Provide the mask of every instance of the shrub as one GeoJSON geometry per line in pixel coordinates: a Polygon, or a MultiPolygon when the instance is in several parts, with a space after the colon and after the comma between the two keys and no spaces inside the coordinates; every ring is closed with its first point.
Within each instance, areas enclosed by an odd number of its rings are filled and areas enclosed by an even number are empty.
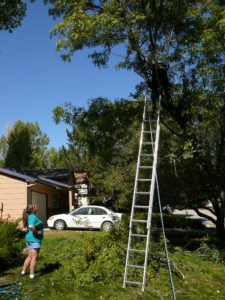
{"type": "MultiPolygon", "coordinates": [[[[84,235],[60,243],[60,247],[56,246],[50,252],[48,247],[42,249],[40,257],[41,261],[47,254],[48,258],[48,262],[55,262],[51,264],[45,264],[45,269],[48,269],[52,265],[63,264],[63,280],[67,283],[73,281],[78,287],[84,287],[96,282],[104,282],[117,277],[123,277],[125,264],[128,238],[129,217],[125,215],[119,225],[113,227],[112,231],[107,233],[103,232],[84,235]],[[57,256],[57,262],[55,259],[57,256]]],[[[162,243],[162,239],[155,241],[151,237],[151,254],[149,258],[149,268],[158,268],[160,258],[164,253],[164,247],[162,243]]],[[[144,255],[130,256],[130,264],[143,265],[144,261],[144,255]]],[[[133,241],[132,246],[137,249],[145,249],[145,242],[142,238],[138,238],[133,241]]],[[[133,269],[129,274],[129,279],[137,280],[140,276],[140,273],[139,269],[133,269]]],[[[62,280],[60,271],[54,275],[56,276],[53,281],[58,281],[62,280]]]]}
{"type": "MultiPolygon", "coordinates": [[[[163,219],[165,228],[180,229],[204,229],[205,227],[200,220],[186,218],[170,214],[165,214],[164,212],[163,217],[163,219]]],[[[152,220],[151,225],[153,229],[156,228],[162,228],[160,213],[153,213],[152,216],[152,220]]],[[[145,232],[146,224],[138,224],[138,225],[135,223],[133,224],[134,230],[140,230],[144,233],[145,232]]],[[[135,214],[135,219],[146,220],[147,220],[147,213],[137,213],[139,214],[135,214]]],[[[125,221],[124,224],[126,223],[127,228],[129,227],[129,215],[125,214],[123,216],[124,221],[126,218],[126,222],[125,221]]]]}
{"type": "Polygon", "coordinates": [[[0,259],[1,263],[0,265],[0,269],[4,270],[5,268],[15,262],[21,256],[21,252],[25,246],[24,235],[18,227],[20,220],[18,220],[15,222],[7,221],[3,223],[1,223],[0,228],[0,259]]]}
{"type": "MultiPolygon", "coordinates": [[[[170,214],[163,214],[163,216],[164,224],[165,228],[170,228],[189,229],[204,229],[205,227],[200,220],[186,218],[170,214]]],[[[152,216],[152,224],[153,228],[161,228],[161,221],[160,214],[158,213],[154,213],[152,216]]]]}

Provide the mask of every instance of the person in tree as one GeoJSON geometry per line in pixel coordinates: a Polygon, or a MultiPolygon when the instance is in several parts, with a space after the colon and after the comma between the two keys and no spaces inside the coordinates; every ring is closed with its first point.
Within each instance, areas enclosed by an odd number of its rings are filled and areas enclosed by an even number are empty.
{"type": "Polygon", "coordinates": [[[30,204],[25,210],[24,208],[22,220],[23,220],[23,227],[27,229],[27,233],[25,238],[28,249],[28,255],[24,262],[23,268],[21,274],[25,276],[27,268],[30,267],[30,277],[32,280],[35,276],[34,273],[38,257],[41,247],[42,240],[44,235],[43,225],[42,221],[37,218],[36,213],[38,211],[38,207],[34,204],[30,204]]]}
{"type": "Polygon", "coordinates": [[[168,69],[165,58],[163,54],[159,52],[159,53],[152,54],[154,53],[149,53],[146,57],[147,66],[151,69],[152,74],[151,78],[151,99],[152,97],[153,110],[156,110],[156,104],[158,100],[160,95],[162,96],[164,101],[168,101],[171,97],[170,98],[169,83],[168,75],[167,73],[168,69]]]}

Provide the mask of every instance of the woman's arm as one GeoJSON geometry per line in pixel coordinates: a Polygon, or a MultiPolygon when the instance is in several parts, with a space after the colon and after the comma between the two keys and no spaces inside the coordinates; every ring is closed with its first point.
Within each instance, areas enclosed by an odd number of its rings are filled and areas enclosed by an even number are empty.
{"type": "Polygon", "coordinates": [[[33,233],[37,234],[41,234],[41,231],[37,231],[35,226],[33,225],[29,225],[29,227],[33,233]]]}

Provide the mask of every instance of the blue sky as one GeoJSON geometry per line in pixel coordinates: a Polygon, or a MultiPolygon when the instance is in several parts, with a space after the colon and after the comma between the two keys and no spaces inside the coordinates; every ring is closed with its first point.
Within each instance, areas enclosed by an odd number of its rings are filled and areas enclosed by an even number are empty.
{"type": "MultiPolygon", "coordinates": [[[[21,27],[19,27],[11,34],[5,31],[0,31],[0,101],[1,105],[0,114],[0,136],[4,133],[8,123],[11,128],[15,121],[19,119],[25,122],[38,122],[42,131],[47,133],[50,139],[49,147],[53,146],[57,148],[67,143],[65,125],[55,125],[52,118],[52,110],[58,105],[62,105],[66,102],[70,102],[74,105],[83,107],[87,105],[87,99],[94,98],[100,96],[106,97],[112,100],[123,97],[127,99],[140,79],[135,73],[123,70],[117,71],[113,68],[119,57],[113,56],[108,67],[100,69],[94,66],[88,56],[89,50],[80,51],[73,56],[71,63],[66,63],[61,60],[60,54],[55,51],[55,40],[50,38],[50,30],[56,22],[48,14],[48,8],[42,4],[42,1],[37,1],[33,3],[28,3],[27,15],[24,19],[21,27]]],[[[114,53],[122,54],[122,49],[118,48],[114,53]]]]}

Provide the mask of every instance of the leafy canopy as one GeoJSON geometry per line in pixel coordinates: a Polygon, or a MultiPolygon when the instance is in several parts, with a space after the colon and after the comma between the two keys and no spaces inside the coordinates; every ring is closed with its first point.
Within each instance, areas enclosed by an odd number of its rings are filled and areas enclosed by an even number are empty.
{"type": "Polygon", "coordinates": [[[49,139],[47,135],[41,131],[39,126],[37,122],[33,123],[25,122],[19,120],[15,122],[13,128],[9,132],[7,138],[7,151],[5,157],[4,166],[17,169],[22,169],[26,168],[31,169],[37,169],[45,167],[45,151],[47,146],[49,142],[49,139]]]}
{"type": "Polygon", "coordinates": [[[115,207],[125,208],[127,205],[127,197],[131,198],[133,181],[135,170],[135,164],[138,148],[137,140],[138,142],[140,124],[143,106],[143,101],[140,100],[135,102],[121,99],[113,103],[104,98],[99,97],[90,101],[88,109],[81,108],[72,106],[71,104],[67,104],[63,107],[56,107],[54,110],[54,119],[56,123],[65,122],[70,126],[71,130],[67,131],[69,143],[69,148],[68,152],[72,153],[80,167],[87,170],[91,189],[90,191],[93,201],[100,202],[108,202],[115,207]]]}
{"type": "MultiPolygon", "coordinates": [[[[51,34],[57,36],[57,50],[62,52],[62,57],[69,61],[75,52],[86,47],[94,50],[90,55],[97,67],[106,65],[115,45],[122,44],[126,50],[125,58],[116,66],[120,68],[132,69],[144,79],[137,87],[135,97],[142,95],[144,85],[148,85],[153,99],[162,94],[162,120],[163,126],[159,163],[165,200],[177,205],[196,208],[197,213],[199,207],[205,207],[206,201],[210,201],[212,206],[207,208],[216,218],[211,220],[216,224],[220,237],[224,238],[225,196],[225,184],[224,180],[225,126],[224,117],[225,107],[224,90],[225,86],[224,43],[225,24],[224,1],[218,0],[186,1],[174,0],[168,1],[144,0],[140,1],[124,0],[99,1],[83,0],[74,1],[60,0],[52,0],[50,14],[56,17],[62,17],[61,21],[54,26],[51,34]],[[160,52],[167,57],[167,66],[162,66],[158,59],[160,52]],[[145,57],[151,51],[153,61],[146,65],[145,57]]],[[[76,134],[77,122],[70,136],[72,144],[76,140],[81,140],[80,150],[86,149],[87,142],[92,140],[92,130],[89,136],[84,134],[84,139],[76,134]]],[[[94,141],[90,153],[96,158],[96,153],[109,153],[105,156],[113,160],[115,151],[105,150],[94,141]]],[[[95,137],[102,142],[106,138],[103,133],[95,137]]],[[[112,174],[119,174],[118,168],[113,171],[107,166],[112,174]]],[[[77,116],[77,111],[68,118],[72,120],[77,116]]]]}

